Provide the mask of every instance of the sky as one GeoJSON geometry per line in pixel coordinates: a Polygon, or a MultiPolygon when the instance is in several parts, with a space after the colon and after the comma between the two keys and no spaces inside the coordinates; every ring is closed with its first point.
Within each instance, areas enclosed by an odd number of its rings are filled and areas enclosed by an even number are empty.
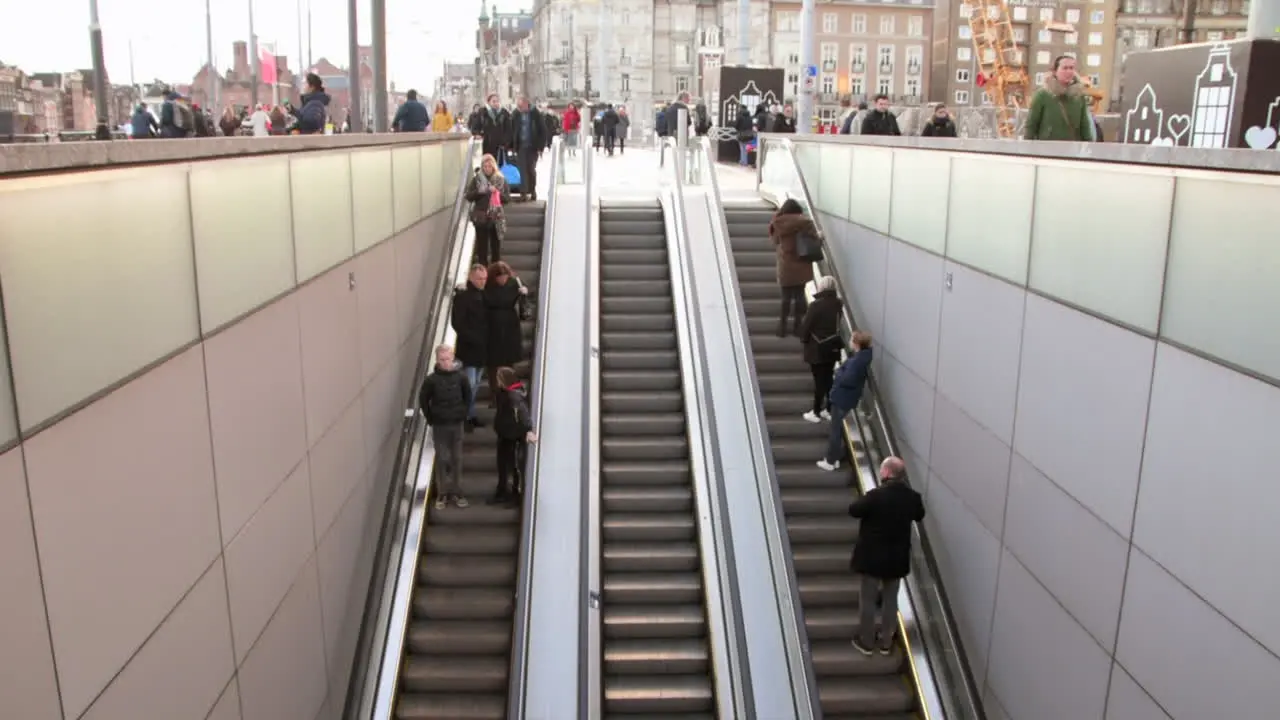
{"type": "MultiPolygon", "coordinates": [[[[114,84],[128,84],[131,76],[139,83],[157,78],[172,83],[188,83],[207,59],[205,0],[168,0],[158,5],[129,0],[98,0],[108,74],[114,84]]],[[[428,94],[445,61],[466,61],[475,57],[474,34],[482,0],[386,0],[388,71],[398,90],[414,87],[428,94]]],[[[31,0],[21,3],[22,13],[9,12],[0,24],[0,61],[33,72],[67,71],[92,67],[89,37],[89,0],[31,0]]],[[[303,20],[302,35],[305,49],[307,6],[311,16],[311,53],[313,61],[325,57],[342,68],[348,64],[348,21],[346,0],[253,0],[254,29],[261,43],[276,42],[277,54],[288,55],[290,67],[296,68],[305,63],[299,63],[299,1],[303,20]]],[[[214,59],[221,70],[233,65],[232,41],[249,38],[249,0],[211,3],[214,59]]],[[[370,0],[359,0],[359,36],[362,44],[370,42],[370,0]]],[[[532,0],[497,2],[498,9],[507,12],[532,7],[532,0]]]]}

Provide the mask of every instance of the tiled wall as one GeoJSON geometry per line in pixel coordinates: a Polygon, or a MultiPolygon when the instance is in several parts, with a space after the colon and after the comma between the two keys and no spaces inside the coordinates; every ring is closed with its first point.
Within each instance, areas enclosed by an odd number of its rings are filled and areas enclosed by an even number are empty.
{"type": "Polygon", "coordinates": [[[283,155],[8,181],[0,185],[0,277],[14,392],[0,399],[8,450],[0,458],[0,675],[0,715],[9,719],[303,720],[337,717],[341,710],[400,422],[448,234],[447,224],[466,145],[435,142],[420,146],[283,155]]]}
{"type": "Polygon", "coordinates": [[[990,717],[1020,720],[1138,720],[1272,717],[1280,700],[1280,566],[1269,555],[1280,543],[1274,509],[1280,506],[1275,429],[1280,427],[1280,348],[1274,315],[1280,304],[1280,184],[1273,178],[891,149],[801,143],[798,158],[833,240],[831,252],[849,284],[857,318],[877,336],[877,373],[912,475],[926,493],[929,530],[990,717]]]}

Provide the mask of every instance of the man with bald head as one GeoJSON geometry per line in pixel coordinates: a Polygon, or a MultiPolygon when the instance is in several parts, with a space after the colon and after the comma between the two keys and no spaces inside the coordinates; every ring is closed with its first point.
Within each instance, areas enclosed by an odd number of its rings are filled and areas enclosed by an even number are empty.
{"type": "Polygon", "coordinates": [[[849,505],[849,514],[859,520],[858,536],[851,560],[851,569],[861,576],[860,595],[860,622],[852,641],[853,647],[866,656],[878,651],[888,655],[892,650],[897,629],[898,596],[901,580],[909,574],[912,524],[923,521],[925,510],[921,495],[908,485],[903,459],[891,456],[882,461],[879,474],[880,484],[849,505]]]}

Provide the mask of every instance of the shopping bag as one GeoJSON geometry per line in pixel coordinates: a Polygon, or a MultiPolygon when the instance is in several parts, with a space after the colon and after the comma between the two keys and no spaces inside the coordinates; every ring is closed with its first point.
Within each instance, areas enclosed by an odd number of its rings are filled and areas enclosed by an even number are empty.
{"type": "Polygon", "coordinates": [[[513,163],[507,163],[501,167],[501,171],[507,183],[510,188],[520,187],[522,178],[519,168],[513,163]]]}
{"type": "Polygon", "coordinates": [[[821,242],[819,238],[808,233],[799,233],[796,237],[796,252],[799,259],[803,261],[812,263],[821,262],[824,258],[821,242]]]}

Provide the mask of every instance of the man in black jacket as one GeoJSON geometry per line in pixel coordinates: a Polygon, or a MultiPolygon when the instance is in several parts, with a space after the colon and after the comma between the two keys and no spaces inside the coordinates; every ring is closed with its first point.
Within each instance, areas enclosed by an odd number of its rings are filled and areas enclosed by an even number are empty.
{"type": "Polygon", "coordinates": [[[606,106],[601,118],[602,129],[603,131],[606,151],[609,156],[613,156],[616,144],[618,127],[620,120],[617,112],[612,104],[606,106]]]}
{"type": "Polygon", "coordinates": [[[493,156],[501,165],[503,151],[510,147],[511,117],[507,110],[501,107],[498,94],[494,93],[487,96],[487,107],[482,108],[471,117],[469,129],[473,136],[482,137],[482,153],[493,156]]]}
{"type": "Polygon", "coordinates": [[[861,130],[861,135],[901,136],[901,132],[896,117],[889,109],[890,104],[888,96],[882,93],[874,98],[874,108],[869,111],[863,120],[861,130]]]}
{"type": "Polygon", "coordinates": [[[487,268],[481,264],[475,264],[470,270],[467,282],[455,291],[452,302],[451,324],[456,334],[456,358],[462,365],[462,369],[473,390],[467,413],[467,423],[466,428],[468,432],[483,425],[476,412],[476,398],[483,369],[487,366],[487,313],[483,291],[487,281],[487,268]]]}
{"type": "Polygon", "coordinates": [[[510,126],[511,147],[515,150],[516,155],[515,162],[520,171],[519,193],[523,199],[537,200],[537,177],[536,164],[546,144],[546,125],[540,112],[530,104],[528,98],[521,96],[518,101],[516,111],[511,115],[510,126]]]}
{"type": "Polygon", "coordinates": [[[435,453],[435,507],[442,510],[451,501],[458,508],[468,507],[469,503],[461,493],[461,475],[463,427],[474,393],[471,385],[458,366],[451,345],[439,345],[435,351],[436,364],[434,370],[425,379],[419,395],[420,406],[431,429],[435,453]]]}
{"type": "Polygon", "coordinates": [[[860,597],[860,624],[851,645],[863,655],[872,655],[877,648],[883,654],[890,654],[897,629],[898,595],[901,580],[909,574],[912,524],[923,521],[925,509],[921,495],[907,484],[904,463],[899,457],[889,457],[882,462],[880,470],[881,483],[849,506],[849,514],[860,521],[857,540],[851,560],[851,569],[861,576],[860,597]],[[879,609],[880,632],[877,636],[877,605],[879,609]]]}

